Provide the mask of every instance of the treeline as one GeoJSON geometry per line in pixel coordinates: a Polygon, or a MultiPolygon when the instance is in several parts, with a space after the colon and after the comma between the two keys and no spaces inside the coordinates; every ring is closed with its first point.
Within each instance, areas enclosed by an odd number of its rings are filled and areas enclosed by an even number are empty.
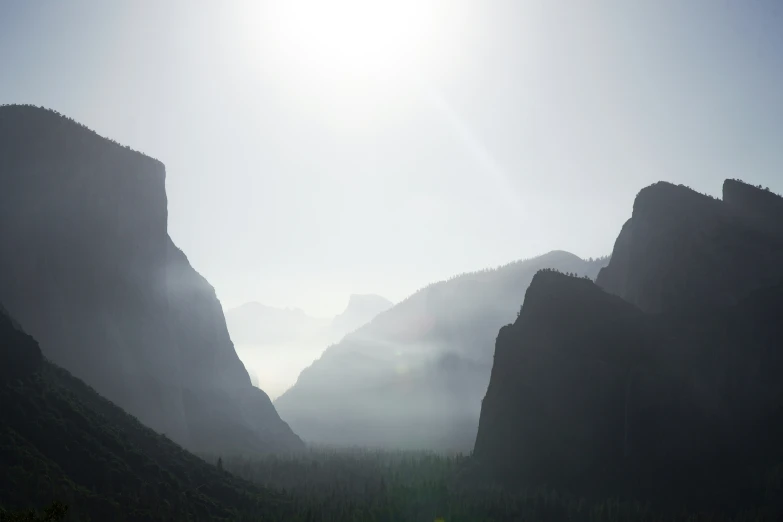
{"type": "Polygon", "coordinates": [[[59,522],[65,520],[68,513],[68,506],[57,501],[55,501],[40,512],[32,509],[24,510],[9,511],[0,507],[0,522],[59,522]]]}
{"type": "MultiPolygon", "coordinates": [[[[497,273],[535,260],[540,256],[535,256],[517,260],[504,264],[473,271],[459,273],[451,276],[446,279],[428,284],[418,289],[414,293],[402,300],[399,305],[407,301],[416,294],[445,283],[467,278],[497,273]]],[[[588,263],[593,264],[606,264],[611,258],[611,254],[595,257],[590,257],[584,260],[588,263]]]]}
{"type": "Polygon", "coordinates": [[[135,153],[143,155],[160,163],[160,160],[152,157],[140,151],[134,149],[127,145],[124,145],[113,139],[101,135],[84,124],[56,110],[32,104],[1,104],[0,110],[8,108],[15,109],[33,109],[49,115],[55,117],[59,118],[63,121],[98,137],[116,146],[135,153]]]}
{"type": "Polygon", "coordinates": [[[733,181],[749,187],[751,187],[771,193],[779,197],[783,197],[779,194],[771,190],[768,186],[764,186],[760,184],[758,185],[753,185],[740,179],[736,178],[731,178],[731,181],[733,181]]]}
{"type": "MultiPolygon", "coordinates": [[[[732,514],[663,511],[646,504],[615,499],[598,501],[564,495],[544,488],[533,491],[503,489],[477,477],[481,476],[475,462],[467,456],[443,456],[426,452],[355,450],[312,450],[305,454],[294,456],[273,456],[257,459],[237,457],[224,458],[220,461],[226,470],[269,489],[284,492],[292,498],[296,507],[292,512],[313,516],[312,520],[379,522],[405,521],[498,522],[517,520],[536,522],[665,522],[702,522],[717,521],[770,522],[776,519],[772,511],[761,509],[732,514]]],[[[218,458],[206,457],[217,464],[218,458]]]]}

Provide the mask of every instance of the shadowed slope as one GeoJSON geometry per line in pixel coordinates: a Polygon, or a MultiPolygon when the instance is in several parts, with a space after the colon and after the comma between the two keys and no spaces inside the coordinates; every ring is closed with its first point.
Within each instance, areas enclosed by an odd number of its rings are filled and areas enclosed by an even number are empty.
{"type": "Polygon", "coordinates": [[[623,227],[609,266],[602,270],[597,282],[632,302],[611,295],[589,281],[551,272],[536,274],[516,322],[499,330],[490,385],[483,403],[475,454],[497,477],[530,485],[548,485],[582,494],[620,494],[647,499],[733,508],[762,501],[767,471],[783,460],[779,441],[783,434],[783,325],[783,264],[776,264],[781,245],[775,227],[760,226],[757,215],[750,220],[727,201],[712,200],[682,187],[660,184],[641,192],[634,207],[634,217],[623,227]]]}

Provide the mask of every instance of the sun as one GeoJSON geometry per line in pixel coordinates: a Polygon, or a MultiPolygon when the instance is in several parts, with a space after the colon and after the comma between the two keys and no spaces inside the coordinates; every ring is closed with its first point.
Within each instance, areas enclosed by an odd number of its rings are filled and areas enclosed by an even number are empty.
{"type": "Polygon", "coordinates": [[[265,13],[269,17],[265,25],[271,32],[267,40],[286,63],[324,81],[338,80],[342,82],[397,79],[412,74],[423,67],[431,51],[434,29],[432,3],[421,0],[280,0],[271,3],[265,13]]]}

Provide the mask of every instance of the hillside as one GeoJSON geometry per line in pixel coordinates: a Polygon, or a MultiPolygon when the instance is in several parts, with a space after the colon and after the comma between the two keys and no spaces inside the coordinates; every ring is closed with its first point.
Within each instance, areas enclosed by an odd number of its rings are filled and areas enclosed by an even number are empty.
{"type": "Polygon", "coordinates": [[[58,113],[30,106],[4,106],[0,108],[0,240],[0,298],[14,318],[39,342],[44,355],[150,426],[195,451],[262,453],[302,448],[302,442],[279,417],[267,395],[253,385],[230,340],[221,306],[211,285],[191,267],[185,254],[174,245],[167,233],[167,206],[164,165],[104,138],[58,113]]]}
{"type": "Polygon", "coordinates": [[[643,190],[637,199],[632,220],[623,228],[608,267],[602,270],[597,284],[550,271],[535,275],[517,320],[498,334],[491,380],[483,404],[474,454],[497,478],[530,486],[543,484],[578,494],[611,495],[732,510],[769,501],[770,472],[783,461],[783,451],[778,442],[783,435],[783,387],[778,376],[783,372],[783,326],[778,319],[783,311],[783,266],[772,263],[780,248],[779,235],[721,201],[694,194],[687,189],[665,185],[643,190]],[[603,291],[601,284],[619,293],[621,298],[603,291]]]}
{"type": "Polygon", "coordinates": [[[8,508],[37,508],[56,500],[67,504],[74,519],[145,521],[194,519],[199,520],[287,520],[292,514],[283,497],[265,491],[216,468],[182,449],[179,445],[147,428],[68,372],[45,360],[35,340],[17,327],[5,313],[0,313],[0,470],[0,506],[8,508]]]}
{"type": "Polygon", "coordinates": [[[567,252],[557,251],[535,258],[510,264],[496,269],[461,275],[426,287],[385,312],[325,351],[322,356],[302,372],[294,386],[274,402],[281,415],[307,442],[341,446],[364,446],[467,451],[473,446],[481,399],[486,390],[492,363],[493,343],[499,328],[513,319],[534,273],[541,268],[550,267],[594,277],[607,260],[585,261],[567,252]]]}

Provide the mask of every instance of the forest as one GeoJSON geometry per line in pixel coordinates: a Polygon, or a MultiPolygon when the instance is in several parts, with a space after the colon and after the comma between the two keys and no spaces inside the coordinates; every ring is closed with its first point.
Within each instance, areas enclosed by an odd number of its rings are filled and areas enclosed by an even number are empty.
{"type": "MultiPolygon", "coordinates": [[[[515,491],[488,483],[477,483],[475,465],[470,456],[448,456],[425,452],[383,451],[317,448],[296,456],[271,456],[266,458],[208,457],[217,468],[219,459],[226,475],[230,473],[279,493],[283,499],[277,512],[268,512],[259,518],[238,511],[231,520],[284,520],[307,522],[334,522],[343,521],[366,522],[420,521],[451,522],[560,522],[771,522],[779,519],[780,512],[772,504],[731,514],[658,507],[614,498],[591,499],[568,496],[545,488],[515,491]]],[[[81,511],[78,507],[56,502],[37,512],[29,510],[12,512],[0,511],[0,522],[49,522],[71,520],[98,520],[81,511]]],[[[770,500],[781,492],[781,475],[779,466],[768,478],[770,500]]],[[[150,513],[143,520],[171,520],[165,516],[150,513]]],[[[153,505],[158,502],[168,505],[168,500],[153,496],[147,499],[153,505]]],[[[192,514],[182,520],[201,520],[192,514]]],[[[203,487],[208,488],[214,484],[204,483],[203,487]]]]}

